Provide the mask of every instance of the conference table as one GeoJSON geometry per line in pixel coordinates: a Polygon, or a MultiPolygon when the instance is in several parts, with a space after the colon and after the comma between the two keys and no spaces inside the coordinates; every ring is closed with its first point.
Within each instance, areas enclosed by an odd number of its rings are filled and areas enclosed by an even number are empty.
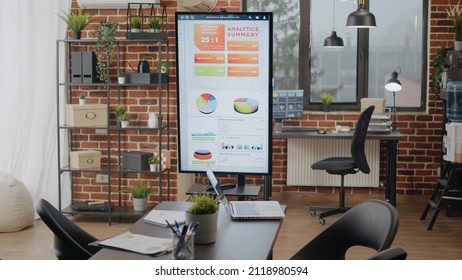
{"type": "MultiPolygon", "coordinates": [[[[398,131],[394,130],[389,133],[368,133],[365,139],[378,140],[385,143],[386,147],[386,162],[385,195],[385,200],[396,207],[396,179],[397,157],[397,146],[399,141],[404,139],[406,137],[398,131]]],[[[291,128],[281,132],[282,133],[273,133],[273,139],[282,138],[296,138],[329,139],[352,139],[354,131],[334,133],[333,131],[328,131],[324,134],[320,134],[317,129],[307,128],[291,128]]],[[[271,193],[271,186],[265,185],[265,193],[271,193]]]]}
{"type": "MultiPolygon", "coordinates": [[[[218,218],[217,238],[215,243],[203,245],[201,244],[195,244],[195,259],[202,260],[263,260],[272,258],[272,250],[283,220],[256,220],[234,221],[220,203],[218,218]]],[[[104,247],[91,258],[97,260],[140,260],[171,259],[172,255],[171,253],[159,256],[144,255],[132,252],[104,247]]],[[[142,218],[130,227],[129,231],[133,233],[162,238],[171,238],[171,231],[169,228],[148,224],[142,218]]],[[[189,202],[164,201],[155,207],[155,209],[166,210],[187,210],[190,204],[189,202]]]]}

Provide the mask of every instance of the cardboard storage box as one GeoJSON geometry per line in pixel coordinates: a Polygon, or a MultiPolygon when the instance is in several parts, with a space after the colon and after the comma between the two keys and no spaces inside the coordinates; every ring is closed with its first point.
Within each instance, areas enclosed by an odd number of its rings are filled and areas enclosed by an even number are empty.
{"type": "Polygon", "coordinates": [[[99,151],[91,150],[88,150],[84,151],[74,151],[70,152],[70,167],[72,168],[79,169],[83,169],[100,168],[101,156],[101,152],[99,151]]]}
{"type": "Polygon", "coordinates": [[[136,170],[150,170],[149,162],[149,158],[153,156],[153,153],[147,152],[135,151],[131,151],[133,152],[124,152],[123,155],[123,168],[127,169],[136,170]]]}
{"type": "Polygon", "coordinates": [[[361,101],[361,111],[365,110],[367,108],[372,105],[376,106],[375,107],[373,114],[380,114],[385,112],[385,99],[383,98],[362,98],[361,101]]]}
{"type": "Polygon", "coordinates": [[[103,104],[90,104],[86,105],[70,104],[66,104],[66,124],[70,126],[77,126],[106,127],[108,122],[107,117],[107,105],[103,104]]]}

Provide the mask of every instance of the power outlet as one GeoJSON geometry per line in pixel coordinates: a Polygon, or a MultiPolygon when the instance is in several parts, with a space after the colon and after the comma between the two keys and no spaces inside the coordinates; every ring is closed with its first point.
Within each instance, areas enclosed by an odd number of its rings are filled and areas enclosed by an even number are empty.
{"type": "Polygon", "coordinates": [[[96,183],[108,183],[108,175],[106,174],[96,174],[96,183]]]}

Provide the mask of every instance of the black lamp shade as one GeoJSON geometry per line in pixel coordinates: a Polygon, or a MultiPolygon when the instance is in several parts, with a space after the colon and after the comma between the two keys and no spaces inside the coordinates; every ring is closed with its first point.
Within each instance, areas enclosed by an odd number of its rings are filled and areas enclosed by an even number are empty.
{"type": "Polygon", "coordinates": [[[346,26],[350,28],[374,28],[376,27],[376,23],[375,16],[371,13],[365,9],[363,4],[359,4],[358,8],[359,9],[354,12],[353,12],[348,16],[346,26]]]}
{"type": "Polygon", "coordinates": [[[337,36],[336,31],[332,31],[331,36],[327,37],[324,42],[324,47],[329,48],[343,48],[344,46],[343,40],[342,38],[337,36]]]}
{"type": "Polygon", "coordinates": [[[391,79],[388,80],[385,85],[386,90],[393,92],[397,92],[401,90],[402,88],[402,86],[399,80],[398,79],[398,74],[395,70],[391,75],[391,79]]]}

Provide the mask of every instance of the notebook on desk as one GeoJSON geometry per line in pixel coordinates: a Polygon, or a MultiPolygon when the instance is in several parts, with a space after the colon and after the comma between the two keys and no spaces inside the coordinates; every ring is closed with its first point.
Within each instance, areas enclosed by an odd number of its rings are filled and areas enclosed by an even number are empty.
{"type": "Polygon", "coordinates": [[[234,220],[260,219],[283,219],[285,215],[278,201],[228,201],[219,184],[217,179],[209,165],[207,168],[207,176],[214,190],[218,196],[220,201],[223,205],[229,214],[234,220]]]}

